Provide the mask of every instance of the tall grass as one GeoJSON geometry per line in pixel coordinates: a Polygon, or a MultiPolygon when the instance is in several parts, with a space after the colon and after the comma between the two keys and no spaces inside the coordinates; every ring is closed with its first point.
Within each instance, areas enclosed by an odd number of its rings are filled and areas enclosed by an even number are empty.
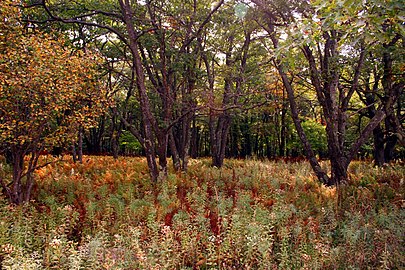
{"type": "MultiPolygon", "coordinates": [[[[405,265],[404,234],[405,221],[404,200],[404,167],[398,164],[384,168],[374,168],[368,163],[354,162],[350,169],[350,184],[337,188],[328,188],[318,183],[307,163],[292,163],[246,160],[227,160],[222,169],[211,167],[208,160],[192,160],[187,174],[170,172],[167,181],[153,184],[148,180],[146,161],[141,158],[122,158],[115,160],[109,157],[86,157],[83,164],[73,164],[66,158],[63,162],[49,165],[36,172],[37,185],[35,189],[34,200],[28,205],[18,207],[10,206],[4,198],[0,198],[0,253],[1,269],[403,269],[405,265]]],[[[2,162],[3,173],[7,173],[8,167],[2,162]]]]}

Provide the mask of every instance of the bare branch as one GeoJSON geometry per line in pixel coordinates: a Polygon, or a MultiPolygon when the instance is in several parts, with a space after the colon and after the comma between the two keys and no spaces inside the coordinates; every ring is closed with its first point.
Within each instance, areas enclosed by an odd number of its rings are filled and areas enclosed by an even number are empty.
{"type": "Polygon", "coordinates": [[[222,0],[217,3],[217,4],[211,11],[207,16],[198,29],[194,35],[187,41],[183,44],[180,50],[181,51],[183,51],[195,38],[199,37],[201,33],[204,29],[205,25],[210,22],[211,18],[216,11],[221,7],[224,2],[224,0],[222,0]]]}

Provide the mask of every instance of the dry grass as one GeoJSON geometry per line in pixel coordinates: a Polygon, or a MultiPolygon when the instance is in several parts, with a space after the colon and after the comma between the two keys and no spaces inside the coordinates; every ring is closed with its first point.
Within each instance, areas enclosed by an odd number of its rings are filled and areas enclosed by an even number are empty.
{"type": "Polygon", "coordinates": [[[316,180],[307,163],[266,162],[250,160],[227,160],[224,167],[220,169],[209,166],[209,160],[192,160],[188,174],[170,172],[167,181],[153,185],[149,180],[145,160],[141,158],[86,157],[83,164],[73,164],[69,158],[36,171],[37,185],[35,191],[35,199],[29,206],[11,207],[3,199],[0,204],[0,259],[3,269],[379,269],[403,269],[405,265],[403,236],[405,215],[404,206],[404,168],[400,165],[377,169],[366,163],[354,162],[351,167],[351,182],[337,190],[320,185],[316,180]]]}

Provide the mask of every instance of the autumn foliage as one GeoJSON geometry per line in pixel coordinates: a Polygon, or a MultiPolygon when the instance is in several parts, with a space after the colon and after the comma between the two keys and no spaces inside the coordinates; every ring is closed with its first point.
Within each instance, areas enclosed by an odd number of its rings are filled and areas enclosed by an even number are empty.
{"type": "Polygon", "coordinates": [[[30,175],[37,165],[38,155],[42,150],[55,146],[61,146],[69,142],[74,141],[79,128],[90,126],[103,109],[103,89],[97,78],[97,63],[95,55],[73,52],[64,46],[64,40],[44,33],[31,33],[23,27],[19,20],[19,9],[15,6],[13,1],[2,1],[0,5],[1,18],[0,25],[0,152],[8,151],[12,157],[14,169],[11,187],[2,180],[2,184],[11,201],[15,203],[20,203],[29,199],[29,187],[32,181],[30,175]],[[24,158],[29,154],[31,158],[28,166],[24,166],[24,158]],[[28,177],[24,189],[21,181],[24,176],[28,177]]]}
{"type": "MultiPolygon", "coordinates": [[[[307,162],[262,161],[246,160],[226,160],[223,168],[211,167],[209,159],[190,160],[189,174],[169,171],[168,180],[155,183],[150,182],[145,158],[120,158],[116,160],[105,156],[85,156],[82,163],[73,163],[70,157],[65,156],[62,162],[54,163],[35,171],[37,182],[32,195],[33,203],[21,206],[11,206],[0,196],[0,263],[4,269],[43,269],[402,269],[404,264],[404,247],[402,237],[404,233],[404,166],[398,163],[384,169],[376,168],[366,162],[353,162],[350,167],[351,185],[335,187],[326,187],[318,182],[307,162]]],[[[0,167],[5,160],[0,158],[0,167]]]]}

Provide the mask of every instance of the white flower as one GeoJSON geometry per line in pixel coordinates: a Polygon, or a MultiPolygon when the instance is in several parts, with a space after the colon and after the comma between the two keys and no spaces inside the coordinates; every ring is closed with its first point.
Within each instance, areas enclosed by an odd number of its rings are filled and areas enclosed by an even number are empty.
{"type": "Polygon", "coordinates": [[[58,248],[56,247],[60,246],[61,242],[62,241],[58,238],[53,238],[53,239],[50,243],[49,245],[54,248],[58,248]]]}
{"type": "Polygon", "coordinates": [[[163,225],[162,232],[165,236],[170,235],[168,234],[172,231],[171,230],[170,226],[165,225],[164,227],[163,225]]]}

